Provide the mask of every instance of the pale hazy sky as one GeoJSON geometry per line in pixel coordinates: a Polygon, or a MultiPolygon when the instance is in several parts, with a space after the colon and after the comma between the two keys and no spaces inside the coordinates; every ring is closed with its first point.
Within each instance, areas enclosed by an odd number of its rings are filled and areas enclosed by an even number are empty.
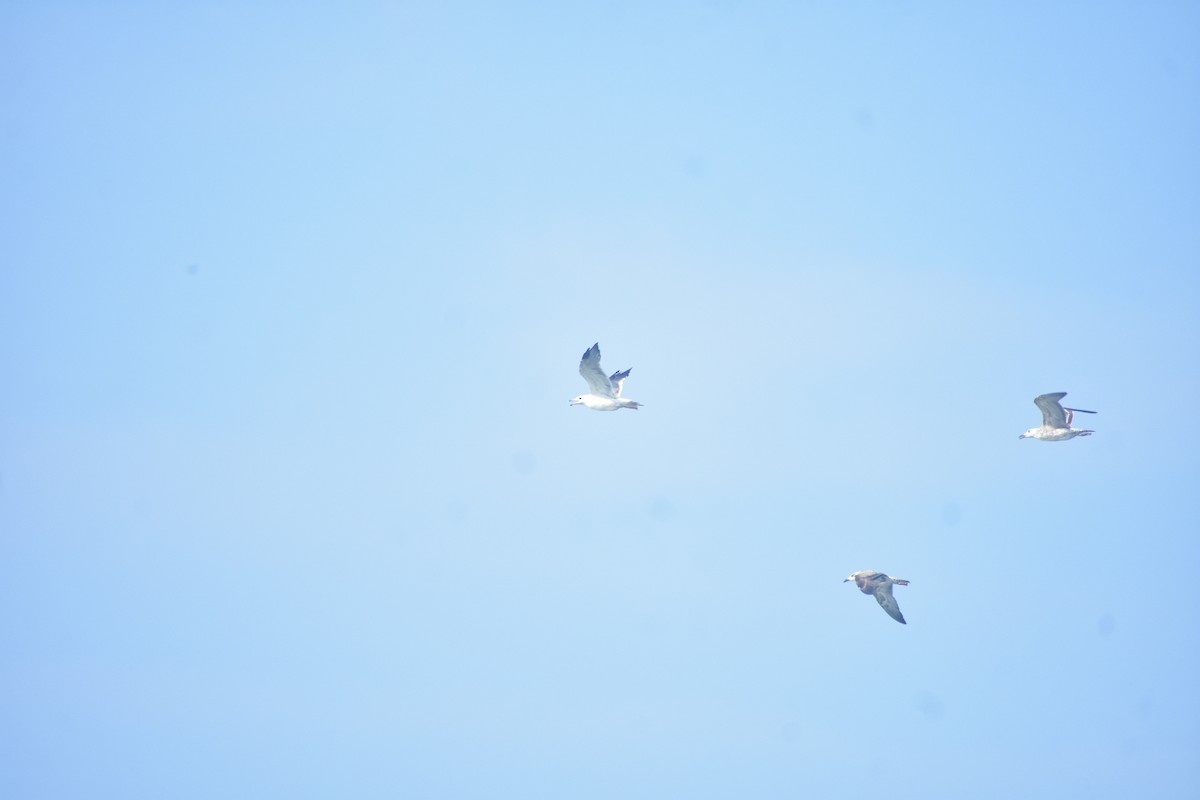
{"type": "Polygon", "coordinates": [[[830,798],[864,781],[902,799],[1184,796],[1200,781],[1200,607],[1193,578],[1200,537],[1200,7],[1191,3],[39,3],[0,7],[0,550],[0,796],[15,798],[830,798]],[[583,388],[577,360],[597,340],[607,369],[634,368],[625,390],[645,408],[603,415],[567,405],[583,388]],[[1040,417],[1033,396],[1063,390],[1097,434],[1062,444],[1017,440],[1040,417]],[[868,567],[911,580],[895,592],[909,624],[902,627],[841,579],[868,567]]]}

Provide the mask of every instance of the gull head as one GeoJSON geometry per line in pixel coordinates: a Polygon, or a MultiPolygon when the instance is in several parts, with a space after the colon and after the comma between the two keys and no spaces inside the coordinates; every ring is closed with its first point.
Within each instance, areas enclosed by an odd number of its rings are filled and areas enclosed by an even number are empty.
{"type": "Polygon", "coordinates": [[[585,400],[584,401],[584,396],[580,395],[571,400],[569,403],[570,406],[584,404],[585,400]]]}
{"type": "Polygon", "coordinates": [[[1018,439],[1033,438],[1038,438],[1037,433],[1039,430],[1039,428],[1031,428],[1024,433],[1019,436],[1018,439]]]}
{"type": "Polygon", "coordinates": [[[846,578],[843,582],[850,582],[855,580],[855,576],[856,575],[852,574],[846,578]]]}

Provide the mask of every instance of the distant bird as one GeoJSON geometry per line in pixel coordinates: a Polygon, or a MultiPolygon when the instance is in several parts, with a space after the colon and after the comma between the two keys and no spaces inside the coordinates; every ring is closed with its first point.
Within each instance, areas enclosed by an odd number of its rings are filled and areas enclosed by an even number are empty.
{"type": "Polygon", "coordinates": [[[570,401],[570,405],[583,405],[589,409],[601,411],[613,411],[622,408],[638,409],[641,404],[621,396],[624,381],[629,376],[631,369],[616,372],[607,378],[600,365],[601,354],[597,342],[583,353],[579,370],[590,389],[590,393],[578,396],[570,401]]]}
{"type": "Polygon", "coordinates": [[[853,581],[864,594],[873,595],[884,610],[894,619],[903,624],[907,624],[893,595],[892,585],[909,585],[909,580],[896,579],[876,570],[863,570],[851,574],[844,582],[853,581]]]}
{"type": "Polygon", "coordinates": [[[1043,424],[1039,427],[1032,428],[1020,435],[1018,439],[1031,438],[1046,441],[1063,441],[1079,436],[1090,436],[1095,431],[1070,427],[1074,413],[1085,413],[1094,414],[1098,412],[1063,407],[1060,402],[1067,392],[1056,392],[1041,395],[1035,398],[1034,402],[1042,412],[1043,424]]]}

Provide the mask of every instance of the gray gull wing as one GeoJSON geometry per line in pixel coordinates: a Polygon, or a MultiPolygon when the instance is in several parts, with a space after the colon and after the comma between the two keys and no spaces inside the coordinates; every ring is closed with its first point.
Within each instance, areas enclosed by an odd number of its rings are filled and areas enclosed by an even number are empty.
{"type": "Polygon", "coordinates": [[[625,379],[629,376],[631,369],[626,369],[626,370],[613,373],[609,380],[615,395],[618,399],[621,395],[625,379]]]}
{"type": "Polygon", "coordinates": [[[1068,428],[1072,423],[1074,413],[1083,413],[1096,414],[1097,412],[1093,411],[1069,408],[1064,407],[1066,421],[1068,428]]]}
{"type": "Polygon", "coordinates": [[[1041,395],[1035,398],[1034,403],[1043,413],[1043,425],[1052,428],[1069,428],[1069,421],[1063,408],[1059,402],[1066,394],[1065,392],[1056,392],[1041,395]]]}
{"type": "Polygon", "coordinates": [[[581,360],[579,371],[587,383],[592,395],[616,399],[613,385],[600,367],[600,351],[597,342],[585,352],[581,360]]]}
{"type": "Polygon", "coordinates": [[[903,624],[907,624],[893,595],[892,584],[888,582],[877,587],[874,593],[876,599],[883,609],[894,619],[903,624]]]}

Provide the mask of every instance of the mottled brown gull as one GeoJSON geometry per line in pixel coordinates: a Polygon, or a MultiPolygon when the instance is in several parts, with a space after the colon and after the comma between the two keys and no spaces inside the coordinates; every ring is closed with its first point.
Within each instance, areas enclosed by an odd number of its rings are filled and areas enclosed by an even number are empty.
{"type": "Polygon", "coordinates": [[[890,577],[884,573],[874,570],[861,570],[850,575],[843,582],[854,581],[856,585],[864,594],[873,595],[884,610],[894,619],[903,624],[907,624],[893,595],[892,585],[908,585],[909,581],[890,577]]]}

